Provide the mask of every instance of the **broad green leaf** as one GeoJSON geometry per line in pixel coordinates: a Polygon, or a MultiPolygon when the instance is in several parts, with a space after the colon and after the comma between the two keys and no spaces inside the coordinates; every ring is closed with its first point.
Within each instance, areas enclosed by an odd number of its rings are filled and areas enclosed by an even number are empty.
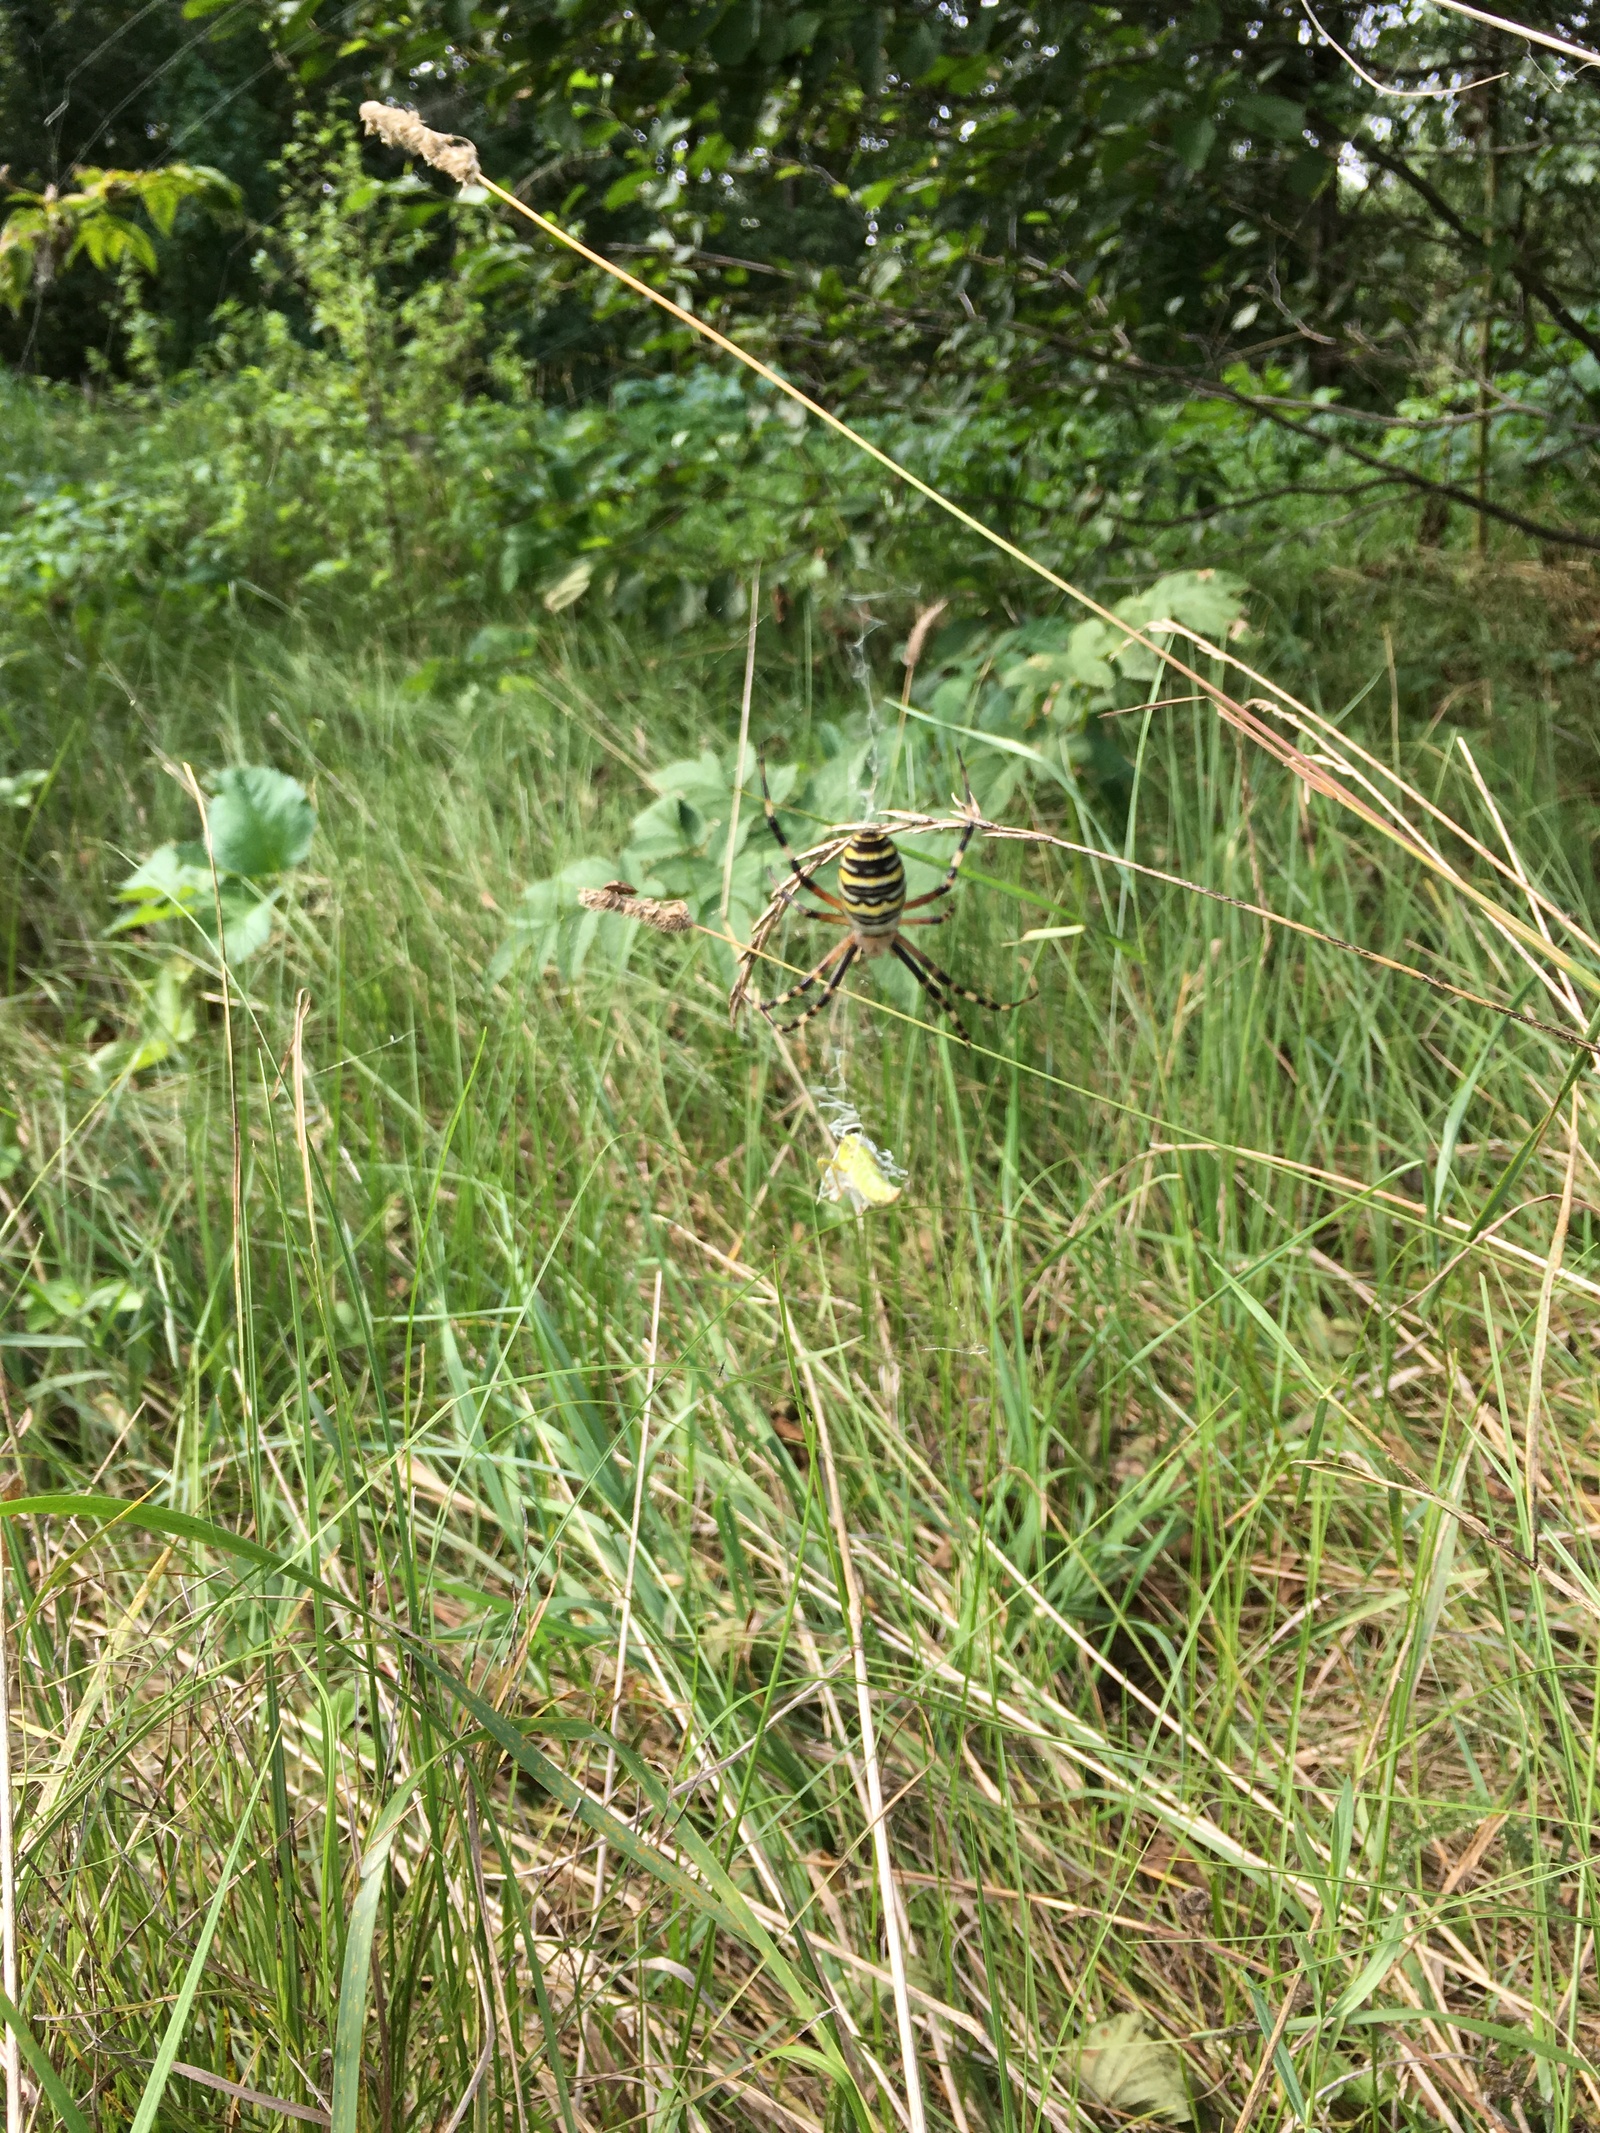
{"type": "Polygon", "coordinates": [[[1373,1951],[1340,1995],[1329,2014],[1330,2023],[1341,2022],[1361,2007],[1382,1982],[1402,1954],[1411,1928],[1403,1904],[1389,1919],[1373,1951]]]}
{"type": "MultiPolygon", "coordinates": [[[[271,940],[275,922],[275,906],[272,894],[261,896],[243,883],[231,882],[223,887],[220,898],[223,921],[223,948],[227,963],[236,965],[254,954],[271,940]]],[[[206,931],[214,934],[214,922],[206,931]]]]}
{"type": "Polygon", "coordinates": [[[617,963],[624,961],[639,930],[623,918],[587,910],[576,900],[579,888],[598,888],[616,878],[627,878],[640,893],[659,894],[662,887],[653,879],[624,876],[616,861],[593,857],[570,862],[553,876],[529,885],[512,914],[506,937],[488,965],[489,980],[496,983],[518,965],[527,962],[537,974],[554,967],[563,978],[577,977],[597,943],[603,943],[617,963]]]}
{"type": "Polygon", "coordinates": [[[198,915],[202,905],[209,905],[213,897],[212,875],[203,844],[188,842],[159,846],[147,859],[118,885],[114,893],[119,901],[136,907],[112,926],[113,933],[183,915],[198,915]]]}
{"type": "Polygon", "coordinates": [[[263,880],[298,866],[309,852],[318,819],[299,781],[264,766],[241,766],[224,771],[218,779],[210,810],[211,840],[218,870],[249,880],[263,880]]]}
{"type": "MultiPolygon", "coordinates": [[[[1164,622],[1175,622],[1216,644],[1224,641],[1241,611],[1246,587],[1243,581],[1225,572],[1206,569],[1168,574],[1144,591],[1118,602],[1114,611],[1119,618],[1160,641],[1169,634],[1159,626],[1164,622]]],[[[1115,654],[1118,667],[1132,679],[1152,680],[1160,669],[1155,654],[1140,644],[1125,642],[1115,654]]],[[[1185,657],[1185,647],[1180,640],[1176,656],[1185,657]]]]}
{"type": "Polygon", "coordinates": [[[1149,2018],[1139,2013],[1123,2013],[1095,2023],[1083,2038],[1076,2055],[1081,2081],[1099,2102],[1120,2113],[1176,2124],[1191,2122],[1193,2116],[1185,2081],[1182,2057],[1174,2045],[1161,2036],[1149,2018]]]}
{"type": "Polygon", "coordinates": [[[1192,113],[1180,120],[1173,129],[1172,144],[1179,159],[1192,174],[1198,174],[1206,164],[1216,140],[1217,130],[1214,120],[1203,113],[1192,113]]]}
{"type": "Polygon", "coordinates": [[[1248,94],[1239,98],[1229,114],[1239,130],[1277,141],[1294,142],[1302,137],[1306,121],[1305,109],[1301,104],[1271,94],[1248,94]]]}

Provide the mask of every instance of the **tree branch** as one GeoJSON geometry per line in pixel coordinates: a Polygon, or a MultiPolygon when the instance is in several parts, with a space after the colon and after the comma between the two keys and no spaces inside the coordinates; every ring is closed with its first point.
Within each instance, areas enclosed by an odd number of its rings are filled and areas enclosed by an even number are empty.
{"type": "MultiPolygon", "coordinates": [[[[1367,140],[1350,140],[1350,145],[1409,186],[1458,239],[1484,256],[1493,249],[1486,238],[1465,222],[1427,177],[1407,164],[1403,158],[1367,140]]],[[[1560,326],[1590,352],[1600,358],[1600,335],[1579,320],[1535,269],[1514,258],[1506,262],[1506,269],[1528,295],[1541,304],[1560,326]]]]}
{"type": "Polygon", "coordinates": [[[1127,352],[1120,358],[1124,366],[1164,377],[1182,379],[1191,392],[1241,405],[1290,433],[1316,442],[1324,448],[1336,443],[1350,457],[1425,494],[1436,495],[1509,526],[1537,540],[1600,553],[1600,536],[1541,523],[1454,483],[1438,481],[1382,459],[1378,455],[1344,439],[1331,439],[1307,423],[1298,422],[1277,409],[1270,399],[1249,395],[1218,381],[1194,378],[1147,362],[1127,352]]]}
{"type": "Polygon", "coordinates": [[[1147,360],[1133,351],[1119,328],[1113,328],[1114,347],[1085,344],[1017,318],[1011,322],[1017,330],[1031,332],[1077,355],[1102,363],[1113,361],[1124,370],[1178,384],[1191,394],[1224,400],[1247,409],[1285,431],[1318,444],[1324,450],[1335,444],[1357,462],[1424,494],[1438,496],[1504,524],[1536,540],[1600,553],[1600,536],[1544,524],[1454,483],[1439,481],[1385,459],[1343,438],[1331,438],[1308,423],[1294,420],[1271,397],[1251,395],[1222,382],[1147,360]]]}

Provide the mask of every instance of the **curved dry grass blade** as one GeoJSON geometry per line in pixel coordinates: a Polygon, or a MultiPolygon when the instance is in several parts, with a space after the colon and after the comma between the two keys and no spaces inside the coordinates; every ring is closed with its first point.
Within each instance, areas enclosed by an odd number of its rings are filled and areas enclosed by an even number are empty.
{"type": "Polygon", "coordinates": [[[899,1893],[894,1879],[871,1690],[864,1645],[864,1611],[825,1411],[807,1355],[796,1347],[796,1356],[815,1420],[846,1597],[847,1627],[855,1681],[862,1756],[884,1933],[895,2004],[910,2133],[925,2133],[926,2119],[905,1965],[899,1893]]]}
{"type": "Polygon", "coordinates": [[[1576,1088],[1572,1089],[1567,1158],[1562,1189],[1549,1255],[1540,1285],[1534,1341],[1529,1374],[1529,1391],[1525,1431],[1525,1484],[1529,1530],[1529,1551],[1536,1565],[1539,1558],[1539,1498],[1541,1455],[1540,1433],[1545,1363],[1549,1340],[1552,1301],[1563,1258],[1572,1209],[1579,1142],[1580,1098],[1576,1088]]]}

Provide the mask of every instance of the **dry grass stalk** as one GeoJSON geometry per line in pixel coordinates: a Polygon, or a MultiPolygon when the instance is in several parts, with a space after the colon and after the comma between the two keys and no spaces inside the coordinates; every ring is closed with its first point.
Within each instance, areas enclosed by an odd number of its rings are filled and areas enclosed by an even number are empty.
{"type": "Polygon", "coordinates": [[[1529,1394],[1525,1433],[1525,1481],[1530,1552],[1536,1565],[1539,1559],[1541,1453],[1540,1449],[1541,1411],[1552,1302],[1563,1259],[1572,1210],[1579,1143],[1580,1099],[1576,1088],[1572,1094],[1568,1133],[1568,1150],[1560,1200],[1548,1258],[1541,1281],[1533,1349],[1529,1377],[1529,1394]]]}
{"type": "Polygon", "coordinates": [[[918,612],[908,637],[903,656],[902,710],[909,705],[911,689],[922,654],[934,627],[950,606],[948,599],[942,597],[918,612]]]}
{"type": "Polygon", "coordinates": [[[831,1514],[846,1594],[847,1628],[856,1687],[862,1758],[885,1941],[896,2011],[910,2133],[925,2133],[926,2119],[905,1965],[901,1901],[894,1877],[871,1688],[864,1645],[864,1608],[825,1410],[810,1363],[801,1349],[801,1368],[818,1435],[831,1514]]]}
{"type": "Polygon", "coordinates": [[[720,910],[721,922],[726,929],[731,899],[732,880],[743,791],[743,779],[752,703],[759,618],[761,571],[758,563],[753,574],[750,595],[750,614],[742,692],[739,732],[735,755],[731,807],[727,831],[720,910]]]}
{"type": "MultiPolygon", "coordinates": [[[[633,1499],[619,1621],[615,1669],[608,1723],[611,1740],[607,1750],[601,1796],[603,1805],[610,1807],[614,1795],[617,1771],[616,1737],[622,1718],[642,1512],[649,1453],[651,1419],[656,1386],[663,1277],[660,1267],[656,1271],[647,1359],[646,1389],[641,1416],[633,1499]]],[[[597,1923],[604,1905],[608,1844],[602,1833],[595,1860],[592,1922],[597,1923]]],[[[579,2087],[583,2083],[586,2033],[580,2028],[579,2051],[575,2078],[579,2087]]]]}
{"type": "MultiPolygon", "coordinates": [[[[370,102],[360,108],[368,130],[483,189],[552,239],[682,323],[771,385],[854,447],[974,534],[1118,633],[1126,644],[1140,646],[1200,691],[1221,719],[1282,763],[1300,782],[1307,797],[1313,789],[1375,829],[1477,909],[1505,939],[1546,957],[1571,981],[1600,996],[1600,946],[1563,907],[1521,879],[1515,868],[1445,816],[1437,805],[1282,686],[1251,668],[1233,652],[1174,622],[1136,628],[910,470],[733,340],[578,239],[482,174],[473,144],[433,132],[412,113],[370,102]],[[1395,786],[1409,806],[1441,822],[1534,904],[1536,925],[1509,911],[1451,862],[1382,787],[1395,786]],[[1268,693],[1264,698],[1240,699],[1217,679],[1173,652],[1178,639],[1222,673],[1238,673],[1268,693]],[[1577,942],[1587,963],[1553,943],[1541,912],[1577,942]],[[1277,731],[1274,718],[1311,743],[1306,749],[1277,731]]],[[[742,970],[733,1008],[742,1000],[748,973],[742,970]]]]}

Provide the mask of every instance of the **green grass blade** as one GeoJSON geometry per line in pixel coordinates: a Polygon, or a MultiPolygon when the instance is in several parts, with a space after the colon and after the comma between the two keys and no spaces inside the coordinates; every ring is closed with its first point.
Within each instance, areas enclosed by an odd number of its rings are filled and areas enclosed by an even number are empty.
{"type": "Polygon", "coordinates": [[[259,1772],[239,1819],[239,1827],[226,1858],[204,1920],[200,1936],[181,1985],[167,2027],[130,2128],[130,2133],[150,2133],[197,1993],[237,1863],[250,1831],[251,1815],[271,1768],[269,1757],[259,1772]]]}
{"type": "Polygon", "coordinates": [[[332,2133],[356,2133],[360,2090],[361,2060],[372,1949],[391,1846],[419,1778],[413,1775],[384,1806],[363,1855],[359,1885],[350,1915],[340,1987],[334,2049],[331,2115],[332,2133]]]}
{"type": "Polygon", "coordinates": [[[16,2037],[21,2054],[68,2133],[91,2133],[89,2122],[67,2089],[35,2037],[26,2019],[4,1995],[0,1993],[0,2016],[16,2037]]]}

